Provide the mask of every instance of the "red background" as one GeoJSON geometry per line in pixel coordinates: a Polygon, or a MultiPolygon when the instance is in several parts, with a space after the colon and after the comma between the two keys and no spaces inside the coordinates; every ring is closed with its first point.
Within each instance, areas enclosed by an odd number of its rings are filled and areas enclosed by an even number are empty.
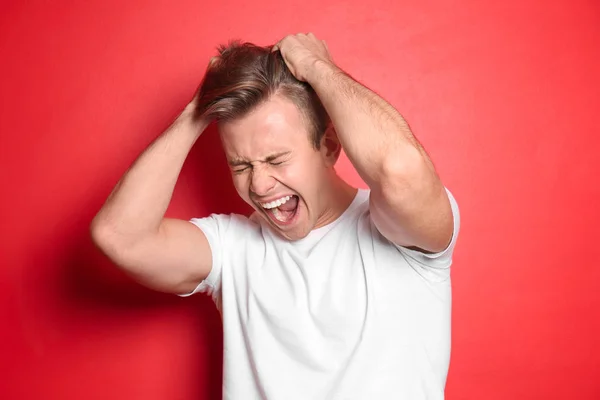
{"type": "MultiPolygon", "coordinates": [[[[594,0],[560,1],[342,1],[264,2],[224,1],[27,1],[3,1],[0,16],[0,154],[1,212],[0,271],[0,397],[4,399],[217,399],[220,394],[221,320],[209,299],[199,296],[186,299],[154,293],[130,282],[92,246],[88,233],[89,222],[131,161],[167,126],[192,95],[217,44],[234,37],[267,45],[290,33],[311,31],[327,41],[337,63],[393,103],[406,117],[432,157],[446,185],[455,193],[461,207],[463,223],[453,269],[453,349],[447,388],[447,399],[600,399],[600,272],[598,254],[600,203],[597,157],[600,142],[597,118],[600,107],[600,3],[594,0]]],[[[233,190],[215,132],[211,129],[197,143],[186,163],[168,215],[183,218],[245,209],[233,190]]],[[[344,157],[338,169],[351,182],[362,185],[344,157]]]]}

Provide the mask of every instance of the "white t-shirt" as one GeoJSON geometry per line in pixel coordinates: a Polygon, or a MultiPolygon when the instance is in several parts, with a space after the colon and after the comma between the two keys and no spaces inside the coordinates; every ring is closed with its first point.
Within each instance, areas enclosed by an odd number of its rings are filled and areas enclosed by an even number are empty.
{"type": "Polygon", "coordinates": [[[228,399],[310,400],[329,399],[443,399],[450,354],[451,287],[450,280],[450,264],[459,229],[459,211],[453,196],[448,192],[454,218],[453,240],[445,251],[435,254],[426,254],[395,245],[382,236],[371,221],[369,209],[369,191],[360,189],[348,209],[334,222],[315,230],[299,241],[287,241],[277,234],[258,216],[216,215],[190,220],[205,233],[212,251],[213,263],[210,275],[191,293],[204,292],[211,295],[222,314],[224,337],[224,367],[223,398],[228,399]]]}

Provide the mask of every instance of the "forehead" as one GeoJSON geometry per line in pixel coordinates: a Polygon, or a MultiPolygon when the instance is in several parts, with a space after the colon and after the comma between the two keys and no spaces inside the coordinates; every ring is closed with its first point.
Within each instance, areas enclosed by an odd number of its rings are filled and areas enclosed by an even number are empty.
{"type": "Polygon", "coordinates": [[[260,159],[275,152],[288,151],[305,147],[310,145],[307,125],[301,113],[295,104],[283,96],[273,96],[240,119],[219,123],[219,130],[224,149],[228,156],[242,157],[248,159],[260,159]]]}

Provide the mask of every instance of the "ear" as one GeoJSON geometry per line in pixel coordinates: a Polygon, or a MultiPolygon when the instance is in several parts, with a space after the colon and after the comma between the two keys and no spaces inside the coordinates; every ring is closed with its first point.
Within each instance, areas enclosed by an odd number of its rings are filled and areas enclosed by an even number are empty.
{"type": "Polygon", "coordinates": [[[341,151],[342,147],[334,127],[333,124],[329,124],[321,140],[320,145],[320,150],[328,166],[334,166],[338,159],[341,151]]]}

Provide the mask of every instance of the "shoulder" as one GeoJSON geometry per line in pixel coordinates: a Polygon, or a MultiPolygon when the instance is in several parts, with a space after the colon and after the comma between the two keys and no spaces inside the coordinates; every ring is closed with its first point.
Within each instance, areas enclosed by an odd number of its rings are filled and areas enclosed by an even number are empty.
{"type": "Polygon", "coordinates": [[[206,234],[210,234],[218,237],[221,239],[225,239],[228,237],[235,237],[244,236],[253,231],[257,231],[259,227],[258,223],[252,219],[240,214],[210,214],[209,216],[200,218],[193,218],[188,222],[190,222],[198,227],[206,234]]]}
{"type": "Polygon", "coordinates": [[[400,246],[390,242],[390,244],[396,247],[402,253],[410,259],[427,266],[444,269],[451,267],[454,250],[456,245],[460,230],[460,213],[458,204],[452,193],[446,188],[445,189],[451,206],[453,221],[453,232],[450,242],[444,250],[436,253],[424,252],[418,249],[400,246]]]}
{"type": "Polygon", "coordinates": [[[362,190],[363,195],[367,199],[361,205],[361,216],[370,226],[370,232],[373,236],[377,236],[386,246],[394,247],[410,257],[417,258],[424,260],[444,260],[444,263],[449,264],[452,252],[457,240],[460,229],[460,213],[458,204],[455,198],[448,188],[445,189],[451,208],[453,220],[453,234],[450,242],[445,249],[437,253],[432,253],[424,252],[418,249],[401,246],[394,243],[385,238],[378,230],[371,218],[370,207],[370,190],[362,190]]]}

